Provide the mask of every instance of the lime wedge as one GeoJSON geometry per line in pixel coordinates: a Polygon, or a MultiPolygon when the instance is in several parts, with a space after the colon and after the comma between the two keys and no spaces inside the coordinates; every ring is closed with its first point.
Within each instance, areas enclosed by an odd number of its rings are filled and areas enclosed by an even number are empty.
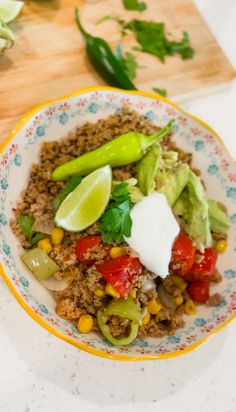
{"type": "Polygon", "coordinates": [[[83,230],[94,223],[100,218],[106,207],[109,201],[111,193],[112,177],[112,172],[110,166],[105,166],[93,172],[84,178],[82,182],[67,196],[60,206],[56,214],[55,219],[56,225],[70,232],[78,232],[83,230]]]}
{"type": "Polygon", "coordinates": [[[20,1],[6,0],[0,0],[0,19],[2,22],[9,23],[11,22],[18,16],[22,9],[24,5],[24,2],[20,1]]]}
{"type": "Polygon", "coordinates": [[[13,42],[15,38],[14,34],[13,33],[6,24],[0,21],[0,38],[11,41],[13,42]]]}

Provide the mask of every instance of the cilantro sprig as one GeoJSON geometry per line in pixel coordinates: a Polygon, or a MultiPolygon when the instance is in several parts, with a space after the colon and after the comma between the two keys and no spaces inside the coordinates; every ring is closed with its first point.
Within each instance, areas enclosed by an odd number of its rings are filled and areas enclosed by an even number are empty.
{"type": "Polygon", "coordinates": [[[130,237],[131,233],[132,221],[130,215],[132,204],[129,191],[128,190],[128,183],[124,182],[116,185],[115,186],[112,192],[111,201],[108,206],[101,219],[101,233],[103,241],[108,244],[115,243],[119,244],[124,242],[124,236],[130,237]]]}
{"type": "Polygon", "coordinates": [[[136,39],[141,47],[135,47],[135,49],[140,51],[149,53],[154,55],[158,57],[164,64],[166,56],[171,56],[176,53],[180,54],[183,59],[189,59],[193,57],[194,51],[191,46],[189,37],[188,33],[184,31],[182,39],[179,41],[173,41],[168,39],[166,34],[165,25],[163,22],[157,22],[141,20],[133,19],[124,26],[123,29],[128,29],[135,33],[136,39]]]}
{"type": "Polygon", "coordinates": [[[45,237],[45,235],[43,233],[34,231],[33,229],[34,219],[33,217],[25,215],[18,215],[16,219],[18,224],[20,227],[23,234],[32,246],[36,244],[37,244],[38,241],[44,239],[45,237]]]}

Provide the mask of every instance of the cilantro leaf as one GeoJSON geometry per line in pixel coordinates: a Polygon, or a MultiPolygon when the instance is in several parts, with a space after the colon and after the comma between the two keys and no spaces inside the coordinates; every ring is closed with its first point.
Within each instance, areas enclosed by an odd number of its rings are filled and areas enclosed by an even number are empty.
{"type": "Polygon", "coordinates": [[[115,55],[120,64],[130,80],[133,80],[136,76],[137,68],[139,67],[135,57],[132,53],[128,52],[126,52],[124,56],[122,52],[123,46],[122,42],[121,44],[120,42],[117,46],[115,53],[115,55]]]}
{"type": "Polygon", "coordinates": [[[147,9],[147,4],[145,2],[141,2],[137,0],[123,0],[123,4],[126,10],[132,10],[143,11],[147,9]]]}
{"type": "Polygon", "coordinates": [[[18,215],[16,219],[19,226],[23,234],[30,243],[32,245],[36,244],[38,241],[45,238],[45,236],[43,233],[37,232],[36,232],[33,230],[34,218],[30,216],[24,215],[18,215]]]}
{"type": "Polygon", "coordinates": [[[119,204],[114,203],[106,210],[102,216],[101,221],[101,232],[103,241],[107,243],[122,243],[124,240],[124,236],[130,236],[131,232],[132,221],[130,217],[131,203],[129,200],[125,200],[125,201],[119,204]]]}
{"type": "Polygon", "coordinates": [[[34,222],[34,218],[29,216],[23,215],[18,215],[16,221],[17,219],[17,222],[20,227],[23,234],[26,238],[30,238],[32,234],[32,227],[34,222]]]}
{"type": "Polygon", "coordinates": [[[38,241],[39,241],[45,238],[45,235],[43,233],[39,232],[35,233],[34,233],[31,238],[31,244],[32,246],[38,243],[38,241]]]}
{"type": "Polygon", "coordinates": [[[162,96],[166,97],[167,95],[167,91],[166,89],[162,89],[160,88],[154,87],[152,90],[156,93],[162,96]]]}
{"type": "Polygon", "coordinates": [[[183,59],[187,59],[192,58],[194,54],[194,50],[191,48],[189,36],[187,32],[183,32],[183,37],[179,42],[175,41],[171,41],[167,39],[165,28],[165,24],[162,22],[157,22],[141,20],[134,19],[126,24],[125,29],[128,29],[134,32],[137,40],[140,46],[137,50],[155,55],[164,63],[166,56],[170,56],[176,53],[180,54],[183,59]]]}
{"type": "Polygon", "coordinates": [[[112,192],[111,198],[117,203],[121,203],[125,201],[125,200],[129,200],[130,202],[130,194],[128,188],[129,186],[127,182],[122,182],[116,185],[115,186],[112,192]]]}

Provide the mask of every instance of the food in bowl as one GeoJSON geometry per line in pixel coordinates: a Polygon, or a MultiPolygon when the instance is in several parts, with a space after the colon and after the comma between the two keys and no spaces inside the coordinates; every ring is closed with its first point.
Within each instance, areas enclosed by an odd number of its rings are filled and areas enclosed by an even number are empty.
{"type": "Polygon", "coordinates": [[[27,186],[14,210],[16,219],[10,223],[25,250],[21,258],[37,279],[51,291],[55,298],[55,308],[58,315],[75,324],[80,333],[99,332],[113,345],[128,345],[138,336],[143,338],[151,336],[156,338],[174,334],[177,329],[183,327],[185,316],[197,314],[197,304],[220,305],[221,295],[210,293],[211,283],[220,281],[221,277],[216,268],[217,254],[224,252],[227,246],[227,232],[229,221],[224,205],[213,199],[207,199],[199,171],[191,167],[191,155],[178,148],[171,135],[172,121],[161,130],[141,115],[127,109],[94,123],[87,123],[60,141],[44,142],[40,154],[40,162],[32,166],[27,186]]]}

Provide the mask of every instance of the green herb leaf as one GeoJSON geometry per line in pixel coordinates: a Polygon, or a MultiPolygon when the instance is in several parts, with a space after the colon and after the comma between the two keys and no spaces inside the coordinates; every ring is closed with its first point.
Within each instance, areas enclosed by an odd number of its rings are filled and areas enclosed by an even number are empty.
{"type": "Polygon", "coordinates": [[[130,200],[129,185],[127,182],[122,182],[120,183],[115,185],[113,190],[112,193],[111,198],[117,203],[121,203],[127,200],[131,201],[130,200]]]}
{"type": "Polygon", "coordinates": [[[38,241],[45,238],[45,236],[44,234],[39,232],[35,232],[33,229],[34,218],[26,215],[18,215],[16,219],[18,224],[20,227],[23,234],[30,243],[32,245],[36,244],[38,241]]]}
{"type": "Polygon", "coordinates": [[[129,200],[125,200],[125,201],[119,204],[115,204],[115,203],[108,208],[103,215],[101,219],[101,230],[102,238],[105,243],[116,243],[120,244],[120,243],[124,242],[124,236],[130,236],[131,232],[132,221],[130,217],[131,203],[129,200]]]}
{"type": "Polygon", "coordinates": [[[157,88],[156,87],[152,88],[153,91],[158,94],[164,97],[168,96],[167,95],[167,90],[165,89],[157,88]]]}
{"type": "Polygon", "coordinates": [[[34,218],[29,216],[23,215],[18,215],[16,219],[18,224],[20,227],[23,234],[26,238],[31,238],[32,234],[32,227],[34,222],[34,218]]]}
{"type": "Polygon", "coordinates": [[[145,2],[141,2],[137,0],[123,0],[123,4],[126,10],[132,10],[143,11],[147,9],[147,4],[145,2]]]}
{"type": "Polygon", "coordinates": [[[45,238],[45,235],[42,233],[38,232],[34,234],[33,234],[31,238],[31,244],[32,246],[38,243],[38,241],[39,241],[45,238]]]}
{"type": "Polygon", "coordinates": [[[171,41],[167,38],[165,30],[165,24],[162,22],[157,23],[157,22],[141,20],[134,19],[126,24],[124,28],[133,31],[140,46],[139,50],[145,52],[152,54],[158,57],[163,64],[166,56],[170,56],[176,53],[180,54],[183,59],[188,59],[192,58],[194,54],[194,50],[191,48],[190,43],[189,36],[187,32],[183,32],[183,37],[179,42],[175,41],[171,41]]]}
{"type": "Polygon", "coordinates": [[[120,42],[117,46],[115,53],[115,55],[120,64],[130,80],[133,80],[136,76],[137,68],[139,67],[135,57],[132,53],[128,52],[124,53],[126,54],[124,56],[122,51],[123,49],[123,44],[121,43],[120,42]]]}
{"type": "Polygon", "coordinates": [[[68,195],[70,193],[76,188],[81,181],[82,179],[82,177],[77,175],[78,176],[72,176],[67,182],[65,186],[54,199],[53,202],[53,210],[56,211],[60,205],[68,195]]]}

